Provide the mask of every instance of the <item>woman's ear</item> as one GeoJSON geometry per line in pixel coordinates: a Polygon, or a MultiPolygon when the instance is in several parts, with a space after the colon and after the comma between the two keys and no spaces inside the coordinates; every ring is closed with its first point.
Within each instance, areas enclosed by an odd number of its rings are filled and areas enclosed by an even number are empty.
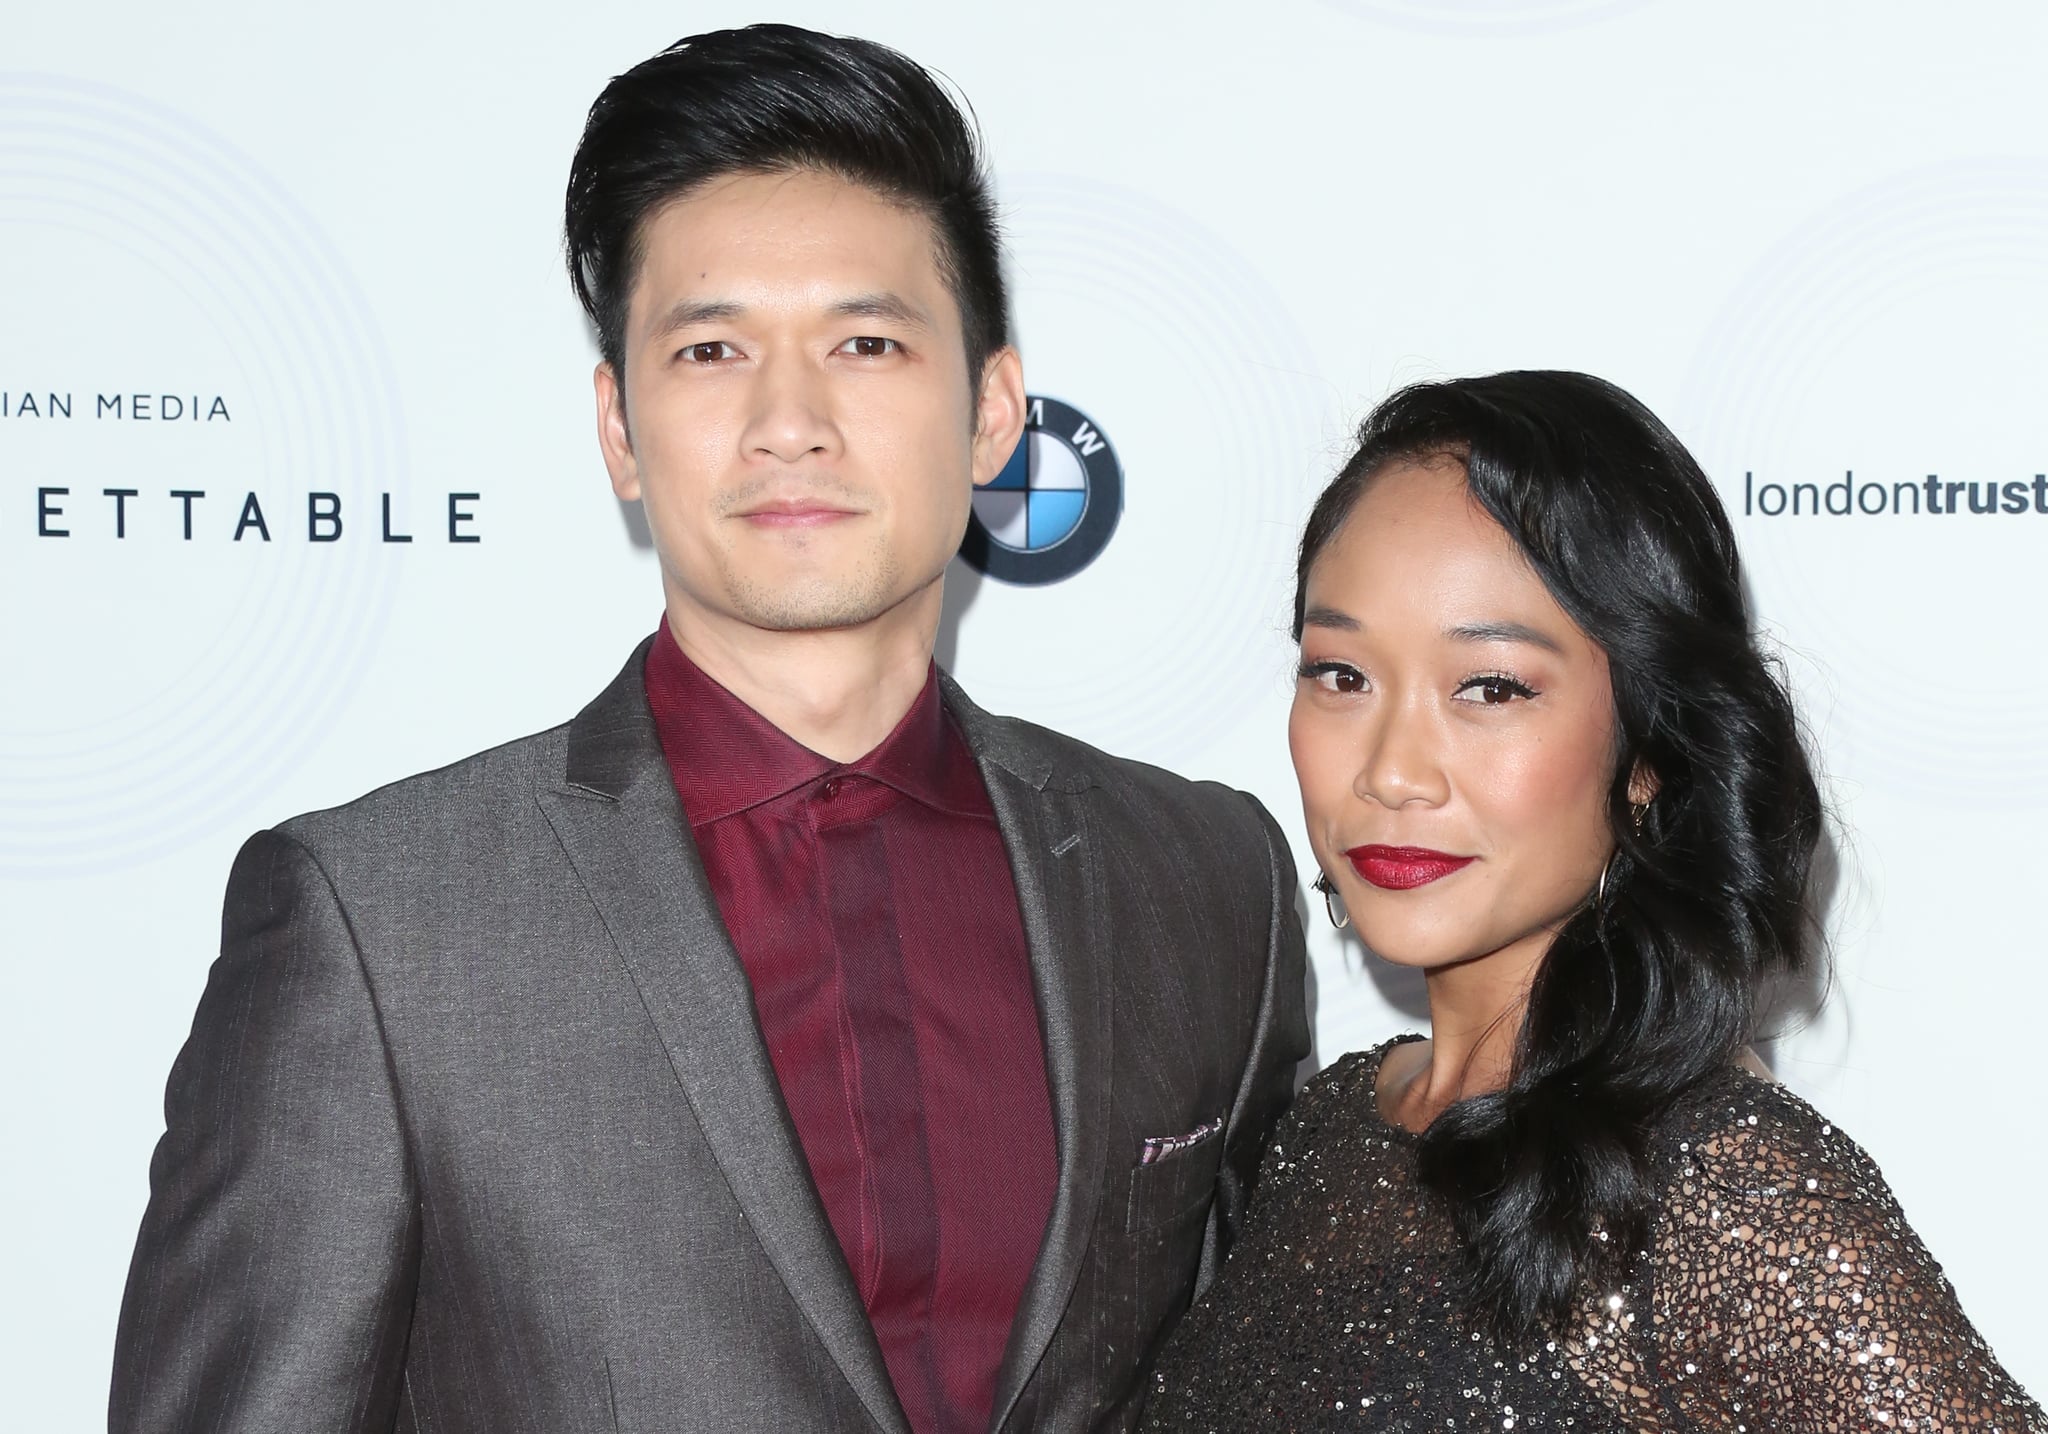
{"type": "Polygon", "coordinates": [[[1653,770],[1643,760],[1639,759],[1633,765],[1628,785],[1628,797],[1632,806],[1640,807],[1647,806],[1656,796],[1660,788],[1659,780],[1653,770]]]}

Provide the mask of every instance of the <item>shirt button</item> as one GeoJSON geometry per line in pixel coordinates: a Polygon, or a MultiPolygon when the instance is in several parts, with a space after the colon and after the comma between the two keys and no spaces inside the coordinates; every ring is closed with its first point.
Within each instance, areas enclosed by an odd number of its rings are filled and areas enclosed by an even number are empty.
{"type": "Polygon", "coordinates": [[[826,801],[834,800],[839,793],[841,786],[841,779],[837,777],[832,777],[825,780],[821,786],[820,791],[821,798],[826,801]]]}

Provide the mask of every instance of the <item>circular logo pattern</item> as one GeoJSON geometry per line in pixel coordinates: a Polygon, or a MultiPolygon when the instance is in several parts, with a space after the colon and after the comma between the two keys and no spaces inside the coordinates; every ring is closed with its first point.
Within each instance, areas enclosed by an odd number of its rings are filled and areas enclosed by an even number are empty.
{"type": "Polygon", "coordinates": [[[1038,585],[1056,582],[1077,574],[1103,552],[1116,530],[1122,507],[1122,471],[1115,451],[1098,425],[1079,410],[1054,398],[1030,397],[1025,430],[1004,468],[991,483],[977,490],[960,554],[984,574],[1013,584],[1038,585]]]}
{"type": "MultiPolygon", "coordinates": [[[[0,285],[13,367],[77,387],[81,416],[98,403],[90,386],[118,381],[133,350],[152,356],[147,373],[172,396],[227,393],[233,428],[136,428],[133,433],[208,437],[204,461],[187,441],[164,460],[231,516],[244,497],[303,502],[305,493],[338,494],[350,513],[377,512],[378,495],[408,493],[401,401],[376,320],[339,251],[272,174],[190,118],[122,90],[56,75],[0,74],[0,227],[13,253],[28,251],[36,281],[0,285]],[[116,292],[125,333],[77,322],[71,292],[116,292]]],[[[5,431],[6,471],[69,473],[74,505],[105,481],[127,479],[170,514],[167,540],[154,546],[141,534],[104,547],[41,542],[10,512],[0,609],[41,615],[0,629],[0,664],[20,674],[21,699],[0,705],[0,878],[105,872],[166,854],[225,824],[247,825],[252,808],[314,752],[350,703],[391,616],[400,567],[372,546],[200,548],[177,536],[177,506],[112,463],[114,438],[82,425],[5,431]],[[135,638],[113,686],[80,656],[104,644],[93,616],[105,602],[131,613],[135,638]]]]}
{"type": "MultiPolygon", "coordinates": [[[[1138,752],[1172,767],[1202,768],[1216,744],[1273,715],[1292,694],[1292,646],[1286,638],[1299,524],[1328,469],[1337,435],[1327,424],[1325,381],[1303,362],[1314,349],[1267,273],[1202,219],[1130,187],[1072,173],[1011,172],[1002,177],[1008,244],[1020,282],[1016,316],[1041,393],[1088,396],[1117,450],[1159,483],[1133,499],[1105,552],[1072,580],[1022,588],[983,578],[963,556],[961,574],[980,580],[951,601],[959,639],[954,673],[988,709],[1023,712],[1111,751],[1138,752]],[[1204,673],[1204,701],[1161,701],[1160,693],[1184,690],[1191,669],[1204,673]]],[[[1055,427],[1048,404],[1044,431],[1069,438],[1076,429],[1055,427]]]]}
{"type": "Polygon", "coordinates": [[[1833,768],[1882,789],[1942,804],[2007,809],[2048,806],[2048,681],[2037,663],[2009,661],[2017,628],[1986,615],[2035,611],[2043,594],[2034,519],[1973,517],[1968,511],[1923,515],[1919,486],[1934,476],[2031,480],[2048,439],[2048,422],[2030,400],[2048,366],[2039,338],[2048,309],[2048,171],[2037,158],[1955,157],[1884,178],[1842,196],[1765,249],[1703,337],[1675,410],[1703,465],[1721,481],[1759,607],[1786,633],[1785,651],[1833,768]],[[1760,488],[1767,478],[1896,483],[1912,488],[1910,510],[1837,518],[1745,512],[1745,474],[1760,488]],[[1901,680],[1901,652],[1915,650],[1912,680],[1901,680]],[[1969,365],[1929,360],[1943,354],[1971,354],[1969,365]]]}

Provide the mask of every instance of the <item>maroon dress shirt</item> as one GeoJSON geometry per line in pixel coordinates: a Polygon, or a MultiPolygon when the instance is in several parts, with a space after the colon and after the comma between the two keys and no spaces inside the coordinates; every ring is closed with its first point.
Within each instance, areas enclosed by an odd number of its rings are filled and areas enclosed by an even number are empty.
{"type": "Polygon", "coordinates": [[[986,1430],[998,1367],[1053,1199],[1057,1173],[1050,1100],[1030,967],[1011,870],[978,767],[941,701],[935,669],[899,726],[868,756],[842,765],[801,746],[708,677],[682,653],[664,623],[648,655],[645,684],[660,741],[719,909],[752,984],[756,1013],[792,1122],[911,1427],[922,1434],[986,1430]]]}

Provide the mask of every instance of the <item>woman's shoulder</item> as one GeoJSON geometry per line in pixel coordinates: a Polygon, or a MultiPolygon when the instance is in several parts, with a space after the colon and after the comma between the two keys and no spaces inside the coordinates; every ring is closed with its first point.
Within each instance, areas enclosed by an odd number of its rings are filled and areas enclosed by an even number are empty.
{"type": "Polygon", "coordinates": [[[1701,1180],[1726,1195],[1748,1201],[1775,1201],[1790,1198],[1892,1204],[1892,1195],[1870,1155],[1828,1117],[1785,1086],[1742,1069],[1731,1067],[1682,1096],[1660,1123],[1655,1141],[1660,1162],[1680,1185],[1701,1180]]]}
{"type": "Polygon", "coordinates": [[[1372,1047],[1345,1053],[1320,1070],[1303,1085],[1297,1097],[1297,1102],[1344,1103],[1356,1098],[1360,1093],[1373,1094],[1380,1068],[1388,1054],[1399,1047],[1425,1038],[1416,1033],[1407,1033],[1392,1037],[1372,1047]]]}
{"type": "Polygon", "coordinates": [[[1414,1139],[1386,1121],[1379,1111],[1375,1086],[1382,1059],[1390,1049],[1419,1037],[1404,1034],[1366,1050],[1347,1052],[1305,1081],[1269,1138],[1258,1177],[1259,1201],[1271,1200],[1280,1192],[1299,1188],[1304,1177],[1319,1171],[1326,1175],[1334,1168],[1348,1170],[1369,1152],[1407,1147],[1414,1139]]]}
{"type": "Polygon", "coordinates": [[[1794,1093],[1749,1073],[1730,1069],[1682,1098],[1659,1127],[1660,1158],[1668,1163],[1653,1257],[1645,1269],[1657,1303],[1658,1360],[1683,1399],[1715,1411],[1715,1425],[1740,1423],[1745,1409],[1770,1408],[1799,1417],[1800,1427],[2048,1430],[2048,1419],[2004,1371],[1965,1315],[1940,1266],[1911,1228],[1876,1164],[1838,1125],[1794,1093]]]}
{"type": "Polygon", "coordinates": [[[1379,1070],[1387,1053],[1400,1046],[1423,1038],[1413,1033],[1398,1035],[1368,1049],[1347,1052],[1317,1072],[1300,1088],[1274,1140],[1290,1136],[1298,1143],[1328,1120],[1336,1119],[1377,1125],[1385,1122],[1378,1112],[1376,1088],[1379,1070]]]}

